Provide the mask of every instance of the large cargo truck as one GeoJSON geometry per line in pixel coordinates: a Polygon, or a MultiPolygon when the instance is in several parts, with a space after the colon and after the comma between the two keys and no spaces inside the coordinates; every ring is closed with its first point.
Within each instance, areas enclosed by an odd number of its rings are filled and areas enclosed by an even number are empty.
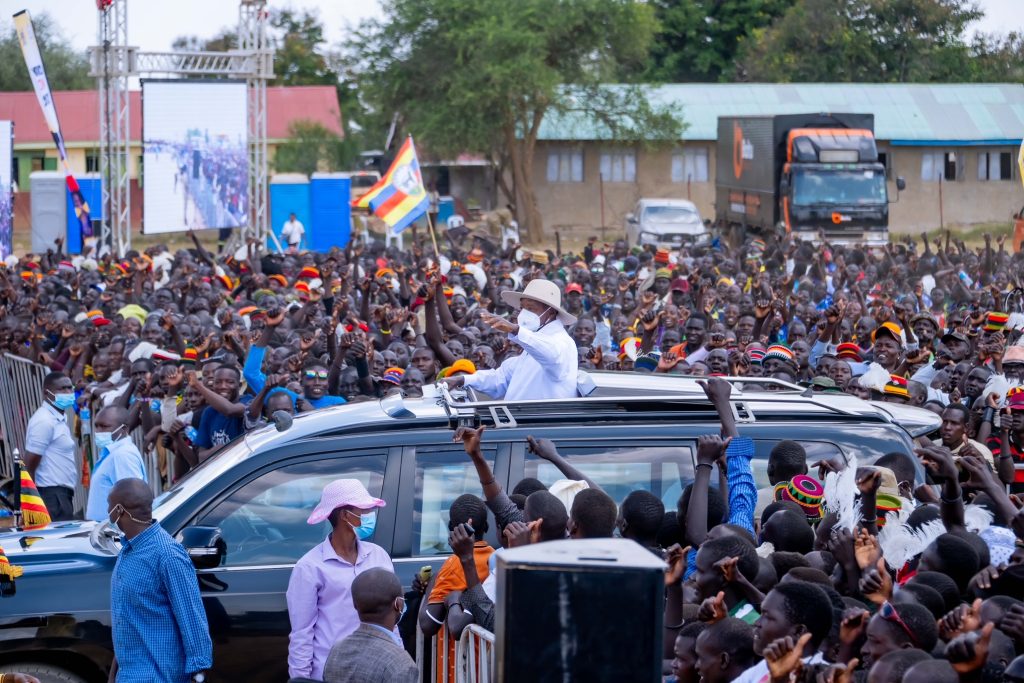
{"type": "MultiPolygon", "coordinates": [[[[765,233],[776,230],[789,233],[802,240],[817,241],[822,230],[829,242],[881,246],[888,242],[888,192],[885,166],[879,161],[874,135],[874,117],[870,114],[821,113],[768,116],[720,117],[718,121],[716,188],[716,218],[735,238],[741,239],[750,231],[765,233]]],[[[897,192],[905,187],[904,179],[896,178],[897,192]]]]}

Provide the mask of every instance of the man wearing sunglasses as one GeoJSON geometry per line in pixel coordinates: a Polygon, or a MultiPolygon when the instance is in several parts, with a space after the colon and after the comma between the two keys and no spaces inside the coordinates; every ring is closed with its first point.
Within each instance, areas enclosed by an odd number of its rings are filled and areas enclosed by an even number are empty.
{"type": "Polygon", "coordinates": [[[894,604],[885,602],[867,624],[865,642],[860,651],[865,667],[868,669],[885,654],[901,649],[914,648],[932,652],[938,640],[938,632],[935,617],[924,607],[911,603],[894,604]]]}

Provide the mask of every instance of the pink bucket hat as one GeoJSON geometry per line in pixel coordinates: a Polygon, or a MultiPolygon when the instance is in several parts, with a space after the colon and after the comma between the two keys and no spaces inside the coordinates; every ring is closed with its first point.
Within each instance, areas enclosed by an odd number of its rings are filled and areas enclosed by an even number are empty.
{"type": "Polygon", "coordinates": [[[307,524],[314,525],[323,522],[335,510],[341,507],[351,507],[359,509],[379,508],[386,505],[386,501],[371,496],[365,487],[358,479],[338,479],[325,486],[319,503],[307,520],[307,524]]]}

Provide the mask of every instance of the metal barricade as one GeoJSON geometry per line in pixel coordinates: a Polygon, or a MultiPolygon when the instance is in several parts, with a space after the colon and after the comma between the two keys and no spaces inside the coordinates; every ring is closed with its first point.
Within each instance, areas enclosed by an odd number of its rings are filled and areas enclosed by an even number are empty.
{"type": "Polygon", "coordinates": [[[26,429],[30,417],[43,401],[43,380],[50,370],[46,366],[9,354],[3,354],[0,358],[0,438],[0,479],[12,478],[14,474],[13,453],[15,449],[24,452],[26,429]]]}
{"type": "Polygon", "coordinates": [[[490,683],[493,679],[495,649],[494,645],[495,639],[494,634],[475,624],[470,624],[463,632],[455,648],[455,677],[453,682],[449,676],[450,665],[449,658],[451,637],[446,626],[437,635],[427,640],[420,629],[416,628],[416,660],[419,672],[419,680],[431,683],[490,683]],[[442,673],[440,680],[437,674],[439,666],[435,660],[439,638],[442,646],[440,668],[442,673]],[[428,661],[431,670],[425,672],[428,661]],[[433,654],[429,658],[427,652],[433,654]]]}
{"type": "Polygon", "coordinates": [[[494,675],[495,634],[473,623],[464,629],[456,648],[457,667],[456,672],[456,683],[490,683],[494,675]]]}

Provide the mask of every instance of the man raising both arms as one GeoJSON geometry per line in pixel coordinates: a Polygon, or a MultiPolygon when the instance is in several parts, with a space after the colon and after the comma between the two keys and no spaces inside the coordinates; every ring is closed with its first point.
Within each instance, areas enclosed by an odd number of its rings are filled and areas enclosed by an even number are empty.
{"type": "Polygon", "coordinates": [[[498,368],[442,379],[450,388],[463,386],[473,388],[496,398],[504,398],[511,401],[566,398],[577,397],[578,354],[575,343],[564,327],[575,323],[577,318],[561,307],[561,292],[555,283],[541,279],[533,279],[522,292],[503,291],[502,298],[508,305],[520,307],[516,323],[483,311],[480,316],[483,322],[497,330],[508,333],[509,339],[523,349],[522,354],[508,358],[498,368]]]}

